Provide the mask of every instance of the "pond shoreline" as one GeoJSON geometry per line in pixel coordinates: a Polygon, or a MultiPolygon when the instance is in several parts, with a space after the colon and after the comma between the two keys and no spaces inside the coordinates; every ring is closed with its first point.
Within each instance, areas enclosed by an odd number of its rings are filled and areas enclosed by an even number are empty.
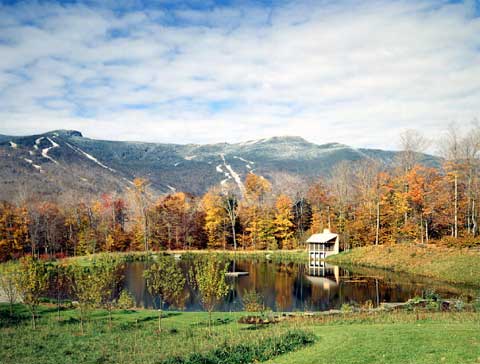
{"type": "Polygon", "coordinates": [[[472,288],[480,288],[480,252],[470,249],[456,249],[440,247],[434,245],[400,244],[399,245],[387,246],[382,245],[356,248],[328,258],[326,262],[346,266],[358,266],[362,267],[382,269],[394,272],[402,272],[427,278],[432,278],[440,282],[466,285],[472,288]]]}
{"type": "Polygon", "coordinates": [[[227,256],[231,257],[238,256],[239,258],[250,259],[257,259],[277,262],[306,263],[308,259],[308,253],[305,249],[285,250],[222,250],[219,249],[215,250],[169,250],[147,251],[105,252],[87,255],[67,257],[60,260],[61,261],[76,261],[81,263],[92,259],[99,255],[106,254],[111,254],[123,258],[128,261],[143,261],[151,257],[155,257],[161,255],[175,255],[179,256],[188,254],[195,255],[202,255],[211,254],[221,256],[227,256]]]}
{"type": "MultiPolygon", "coordinates": [[[[471,300],[478,296],[477,286],[466,283],[461,284],[433,276],[423,275],[417,272],[357,262],[351,263],[350,255],[364,253],[364,247],[329,258],[326,262],[339,264],[340,272],[334,272],[327,266],[321,277],[311,276],[308,267],[308,253],[304,250],[278,251],[263,251],[187,250],[177,250],[153,252],[136,252],[112,253],[128,266],[132,264],[137,265],[137,269],[132,271],[137,277],[135,278],[129,274],[129,291],[134,293],[137,301],[150,305],[150,297],[146,297],[142,273],[146,262],[165,254],[177,256],[179,262],[189,261],[188,255],[192,257],[210,254],[232,261],[236,254],[237,269],[249,272],[250,277],[237,278],[228,306],[221,309],[240,311],[243,293],[248,289],[253,289],[269,301],[268,306],[276,312],[289,307],[286,311],[294,311],[311,305],[324,311],[332,307],[340,308],[343,299],[361,303],[369,299],[374,302],[392,302],[423,295],[425,291],[435,291],[447,297],[463,297],[467,300],[471,300]],[[403,291],[411,294],[402,294],[403,291]],[[249,281],[256,278],[255,282],[249,281]]],[[[74,262],[87,265],[99,255],[72,257],[57,262],[69,263],[74,262]]],[[[375,252],[376,254],[387,253],[394,256],[393,247],[386,247],[375,252]]],[[[195,311],[194,302],[190,300],[191,309],[195,311]]],[[[7,299],[0,293],[0,302],[7,299]]]]}

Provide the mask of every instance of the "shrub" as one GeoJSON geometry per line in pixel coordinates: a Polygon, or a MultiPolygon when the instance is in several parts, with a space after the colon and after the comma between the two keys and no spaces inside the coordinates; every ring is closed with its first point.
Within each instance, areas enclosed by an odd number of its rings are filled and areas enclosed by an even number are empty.
{"type": "Polygon", "coordinates": [[[429,301],[426,306],[427,309],[430,310],[435,311],[439,310],[440,307],[439,302],[435,301],[429,301]]]}
{"type": "Polygon", "coordinates": [[[271,250],[278,250],[278,245],[276,241],[275,240],[268,242],[268,249],[271,250]]]}
{"type": "Polygon", "coordinates": [[[125,290],[122,290],[117,301],[117,307],[120,309],[128,310],[129,309],[135,308],[136,306],[135,300],[132,294],[125,290]]]}
{"type": "Polygon", "coordinates": [[[363,305],[362,304],[362,309],[369,310],[373,309],[374,307],[372,300],[368,299],[370,300],[365,301],[363,305]]]}
{"type": "Polygon", "coordinates": [[[264,317],[266,316],[242,316],[238,321],[238,323],[247,324],[254,324],[255,326],[259,324],[264,325],[270,324],[274,324],[279,322],[278,318],[274,316],[264,317]]]}
{"type": "Polygon", "coordinates": [[[457,300],[456,300],[454,304],[455,310],[459,311],[463,311],[465,306],[464,302],[462,302],[464,301],[459,299],[457,300]]]}
{"type": "Polygon", "coordinates": [[[424,291],[424,295],[423,293],[425,299],[431,301],[435,301],[435,302],[440,300],[441,299],[440,295],[433,290],[428,289],[424,291]]]}
{"type": "Polygon", "coordinates": [[[440,245],[445,246],[451,248],[471,248],[480,247],[480,238],[471,236],[461,237],[457,238],[449,236],[447,236],[438,241],[437,240],[437,245],[440,245]]]}
{"type": "Polygon", "coordinates": [[[229,345],[223,346],[205,353],[194,353],[184,358],[176,356],[168,358],[160,362],[160,364],[195,364],[199,363],[220,364],[243,364],[266,361],[272,358],[282,354],[297,350],[302,347],[312,344],[315,340],[315,335],[299,330],[292,330],[278,337],[270,337],[259,342],[250,344],[246,343],[233,346],[229,345]]]}
{"type": "Polygon", "coordinates": [[[249,290],[245,290],[244,294],[242,298],[243,300],[243,304],[245,311],[252,312],[262,312],[265,310],[265,306],[263,302],[263,297],[253,289],[249,290]]]}
{"type": "Polygon", "coordinates": [[[422,297],[416,296],[407,301],[406,308],[407,311],[413,311],[423,304],[425,304],[425,300],[422,297]]]}
{"type": "Polygon", "coordinates": [[[352,313],[353,311],[353,307],[354,309],[353,305],[347,304],[349,303],[344,303],[343,305],[342,303],[341,309],[342,313],[352,313]]]}
{"type": "Polygon", "coordinates": [[[196,326],[201,327],[225,325],[233,321],[232,319],[227,317],[228,318],[217,318],[211,321],[203,321],[191,323],[190,326],[194,327],[196,326]]]}
{"type": "Polygon", "coordinates": [[[417,304],[422,301],[423,301],[423,298],[419,296],[416,296],[414,297],[408,301],[411,302],[415,304],[417,304]]]}

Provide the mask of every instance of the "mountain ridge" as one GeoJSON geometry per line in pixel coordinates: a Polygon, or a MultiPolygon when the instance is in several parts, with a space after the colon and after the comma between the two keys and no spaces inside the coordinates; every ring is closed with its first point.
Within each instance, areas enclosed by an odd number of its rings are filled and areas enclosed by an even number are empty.
{"type": "MultiPolygon", "coordinates": [[[[72,191],[82,194],[95,194],[114,191],[120,192],[130,188],[134,177],[148,178],[153,192],[160,194],[179,190],[200,195],[213,186],[233,182],[242,190],[242,181],[249,172],[259,174],[276,184],[279,176],[288,176],[300,181],[328,175],[332,167],[340,161],[354,162],[366,159],[374,159],[385,165],[393,164],[398,152],[364,148],[355,148],[339,143],[314,144],[298,136],[278,136],[235,143],[195,144],[184,144],[99,140],[85,137],[78,130],[54,130],[46,133],[22,136],[0,135],[0,182],[3,186],[0,199],[9,199],[19,185],[29,192],[49,195],[72,191]]],[[[433,156],[422,155],[422,163],[429,165],[438,165],[439,159],[433,156]]]]}
{"type": "Polygon", "coordinates": [[[0,138],[7,139],[16,139],[29,138],[37,136],[53,135],[57,134],[70,137],[78,137],[103,142],[115,142],[137,144],[169,145],[198,147],[205,146],[219,146],[223,145],[236,146],[242,146],[256,144],[287,142],[295,142],[314,145],[322,148],[341,147],[346,147],[354,149],[369,149],[396,152],[392,150],[386,150],[375,148],[361,148],[353,147],[349,145],[337,142],[331,142],[319,144],[309,141],[302,136],[290,135],[273,136],[265,138],[253,139],[233,143],[229,142],[199,143],[176,143],[158,142],[135,140],[121,140],[99,139],[84,136],[82,132],[74,129],[56,129],[42,133],[26,135],[14,135],[0,134],[0,138]]]}

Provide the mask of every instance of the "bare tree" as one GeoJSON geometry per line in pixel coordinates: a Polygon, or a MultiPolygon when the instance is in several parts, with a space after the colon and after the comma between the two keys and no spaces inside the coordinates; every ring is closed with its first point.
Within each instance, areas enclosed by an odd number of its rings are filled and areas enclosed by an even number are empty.
{"type": "Polygon", "coordinates": [[[452,231],[452,235],[456,238],[458,237],[458,206],[459,202],[458,195],[458,181],[460,173],[461,149],[462,139],[457,130],[457,125],[453,123],[449,125],[444,137],[440,140],[440,153],[448,162],[448,166],[451,170],[453,174],[454,184],[454,218],[452,231]]]}
{"type": "Polygon", "coordinates": [[[367,159],[359,163],[355,171],[357,186],[358,191],[361,195],[361,201],[368,206],[366,206],[369,212],[370,220],[374,221],[375,237],[375,245],[378,245],[379,241],[380,221],[380,191],[379,174],[381,170],[380,164],[376,161],[371,159],[367,159]]]}
{"type": "Polygon", "coordinates": [[[282,172],[274,172],[269,174],[270,179],[272,184],[272,194],[276,196],[284,194],[288,196],[293,200],[297,200],[298,195],[306,196],[309,186],[307,182],[304,177],[290,173],[282,172]]]}
{"type": "Polygon", "coordinates": [[[223,207],[226,212],[230,222],[234,247],[235,252],[237,249],[236,234],[236,230],[235,230],[238,213],[239,199],[235,192],[231,190],[232,191],[228,191],[224,194],[223,201],[223,207]]]}
{"type": "Polygon", "coordinates": [[[331,178],[329,182],[330,187],[337,199],[337,207],[339,215],[338,224],[339,233],[341,234],[344,246],[347,250],[349,247],[349,240],[347,234],[347,228],[346,223],[348,210],[347,212],[348,204],[353,200],[354,192],[353,184],[354,176],[352,172],[352,167],[350,163],[343,161],[334,166],[332,169],[331,178]]]}
{"type": "Polygon", "coordinates": [[[472,129],[469,130],[466,136],[462,138],[459,148],[459,153],[461,161],[463,165],[464,177],[466,185],[466,196],[467,200],[466,209],[466,218],[467,232],[475,236],[478,230],[476,206],[478,186],[478,177],[480,148],[480,126],[474,122],[472,129]]]}
{"type": "Polygon", "coordinates": [[[401,151],[399,155],[400,157],[400,164],[404,173],[410,171],[418,161],[421,154],[430,146],[430,141],[424,137],[421,133],[416,130],[411,129],[407,129],[400,134],[400,143],[401,151]]]}

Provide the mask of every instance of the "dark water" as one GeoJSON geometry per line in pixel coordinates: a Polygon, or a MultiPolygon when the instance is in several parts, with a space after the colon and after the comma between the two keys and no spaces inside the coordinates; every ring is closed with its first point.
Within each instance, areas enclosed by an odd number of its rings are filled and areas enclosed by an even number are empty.
{"type": "MultiPolygon", "coordinates": [[[[469,300],[477,294],[477,290],[466,287],[456,286],[396,273],[369,269],[346,269],[341,267],[329,265],[311,268],[307,264],[289,263],[277,263],[261,261],[243,260],[236,263],[236,271],[244,271],[249,272],[249,276],[231,277],[226,278],[230,285],[230,292],[223,302],[218,305],[217,309],[223,311],[238,311],[243,309],[242,296],[246,290],[255,289],[263,298],[265,305],[274,311],[321,310],[338,309],[345,303],[365,304],[369,300],[375,307],[383,302],[403,302],[416,296],[421,296],[426,290],[435,291],[445,298],[454,297],[461,297],[465,300],[469,300]]],[[[126,265],[124,287],[133,294],[139,307],[159,307],[147,291],[143,274],[146,262],[133,262],[126,265]]],[[[190,311],[203,310],[194,289],[186,286],[180,303],[183,309],[190,311]]],[[[181,262],[184,271],[188,270],[188,262],[181,262]]]]}

